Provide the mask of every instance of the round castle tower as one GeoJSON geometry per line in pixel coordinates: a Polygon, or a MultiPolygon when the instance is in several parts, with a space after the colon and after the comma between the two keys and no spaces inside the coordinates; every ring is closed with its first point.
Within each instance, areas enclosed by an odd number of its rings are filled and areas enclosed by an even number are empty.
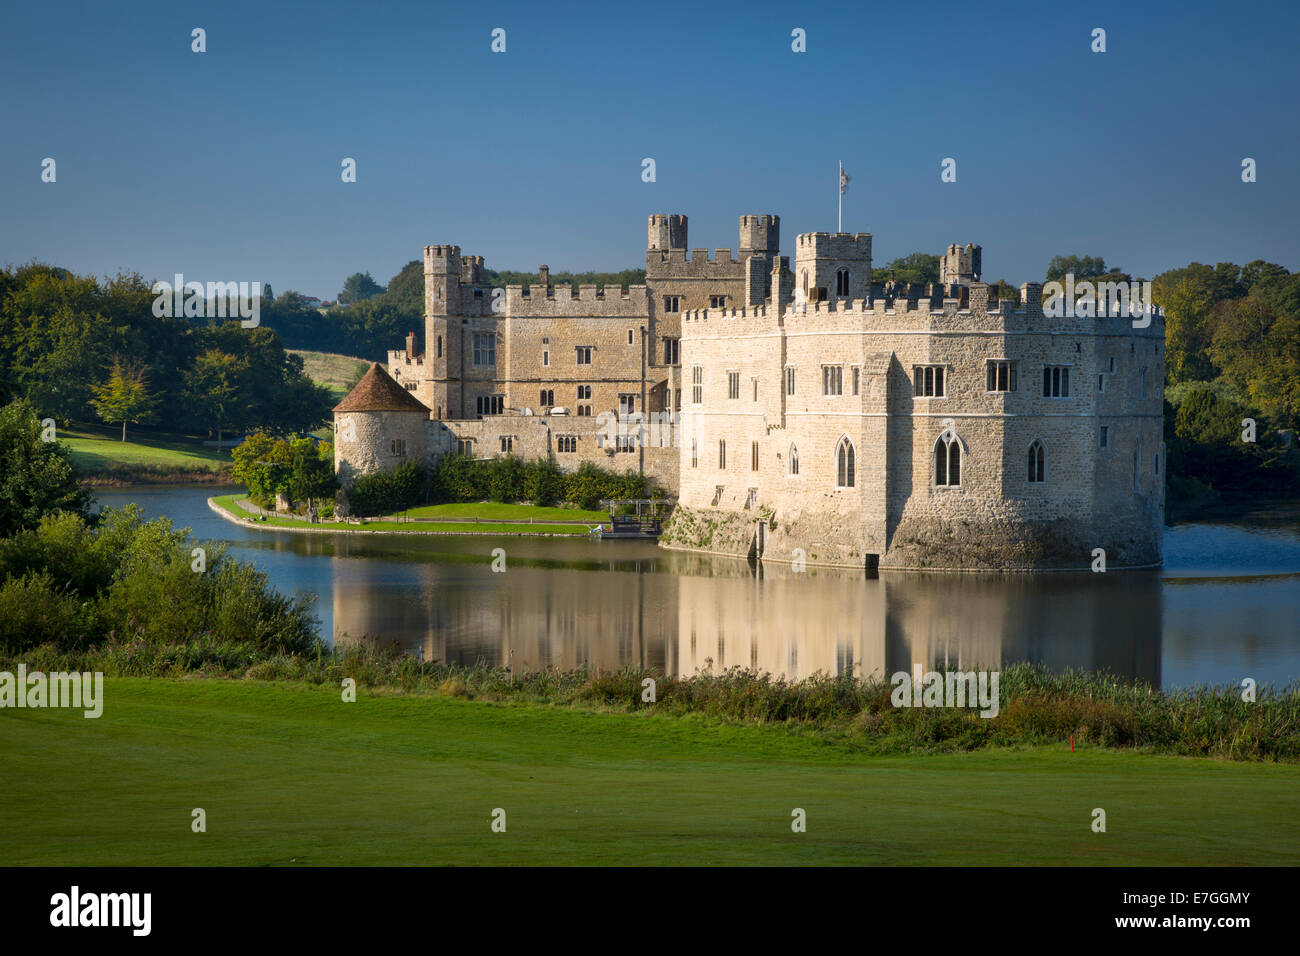
{"type": "Polygon", "coordinates": [[[392,469],[406,459],[427,457],[427,423],[430,419],[430,410],[392,378],[379,363],[373,363],[359,382],[334,409],[334,454],[335,472],[344,489],[358,477],[392,469]]]}

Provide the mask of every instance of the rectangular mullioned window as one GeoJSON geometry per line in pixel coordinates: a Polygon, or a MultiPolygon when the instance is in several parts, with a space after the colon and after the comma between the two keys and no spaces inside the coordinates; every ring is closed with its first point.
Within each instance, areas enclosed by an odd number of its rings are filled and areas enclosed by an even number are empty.
{"type": "Polygon", "coordinates": [[[675,313],[680,312],[680,297],[676,295],[666,295],[664,298],[664,309],[665,313],[675,313]]]}
{"type": "Polygon", "coordinates": [[[843,394],[843,366],[822,366],[823,376],[823,394],[827,396],[838,396],[843,394]]]}
{"type": "Polygon", "coordinates": [[[390,452],[393,457],[406,457],[407,441],[404,439],[392,439],[390,442],[390,452]]]}
{"type": "Polygon", "coordinates": [[[462,456],[472,456],[474,448],[474,439],[461,439],[457,438],[457,455],[462,456]]]}
{"type": "Polygon", "coordinates": [[[945,397],[945,365],[919,365],[913,368],[914,397],[945,397]]]}
{"type": "Polygon", "coordinates": [[[504,435],[500,437],[500,445],[502,453],[509,453],[513,451],[513,440],[514,436],[504,435]]]}
{"type": "Polygon", "coordinates": [[[728,399],[738,399],[740,388],[740,372],[737,370],[729,370],[727,374],[728,376],[728,399]]]}
{"type": "Polygon", "coordinates": [[[1056,398],[1069,398],[1069,380],[1070,366],[1044,366],[1043,375],[1043,397],[1056,398]]]}
{"type": "Polygon", "coordinates": [[[697,365],[692,367],[692,403],[695,405],[701,405],[703,392],[703,370],[702,366],[697,365]]]}
{"type": "Polygon", "coordinates": [[[986,392],[1013,392],[1017,390],[1017,371],[1016,363],[1008,360],[991,360],[987,363],[986,376],[986,392]]]}
{"type": "Polygon", "coordinates": [[[787,366],[784,371],[785,394],[790,395],[795,395],[795,366],[787,366]]]}
{"type": "Polygon", "coordinates": [[[675,337],[666,337],[663,339],[664,347],[664,365],[675,366],[680,364],[680,339],[675,337]]]}
{"type": "Polygon", "coordinates": [[[577,444],[578,438],[574,435],[559,435],[557,438],[557,451],[561,453],[577,453],[577,444]]]}
{"type": "Polygon", "coordinates": [[[481,334],[477,333],[473,335],[473,361],[475,366],[495,366],[495,349],[496,337],[494,333],[481,334]]]}
{"type": "Polygon", "coordinates": [[[476,410],[478,415],[498,415],[503,413],[504,409],[504,395],[476,396],[476,410]]]}
{"type": "Polygon", "coordinates": [[[576,346],[576,364],[581,365],[592,365],[592,355],[594,350],[594,346],[576,346]]]}

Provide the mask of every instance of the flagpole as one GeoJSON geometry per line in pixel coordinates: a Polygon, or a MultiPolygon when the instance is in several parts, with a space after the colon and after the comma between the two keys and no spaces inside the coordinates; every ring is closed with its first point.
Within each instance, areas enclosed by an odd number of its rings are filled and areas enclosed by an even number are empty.
{"type": "Polygon", "coordinates": [[[838,201],[838,210],[837,233],[842,232],[842,207],[843,185],[843,176],[842,161],[839,161],[839,175],[837,179],[838,201]]]}

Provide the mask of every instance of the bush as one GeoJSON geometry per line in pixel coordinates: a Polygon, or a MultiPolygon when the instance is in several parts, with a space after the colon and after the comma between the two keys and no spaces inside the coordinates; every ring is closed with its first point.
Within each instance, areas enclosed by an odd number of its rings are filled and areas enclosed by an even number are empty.
{"type": "Polygon", "coordinates": [[[41,571],[7,579],[0,587],[0,649],[8,653],[17,653],[41,644],[51,643],[72,649],[85,646],[91,615],[68,586],[60,586],[49,571],[41,571]]]}
{"type": "MultiPolygon", "coordinates": [[[[526,462],[511,456],[476,461],[466,456],[446,456],[438,464],[430,478],[430,502],[529,502],[535,505],[548,506],[562,500],[588,510],[598,509],[601,499],[661,497],[663,493],[653,481],[630,469],[620,474],[588,462],[583,462],[574,473],[564,474],[553,461],[541,459],[526,462]]],[[[379,479],[381,475],[358,480],[357,485],[379,479]]],[[[371,494],[368,486],[363,494],[371,494]]]]}
{"type": "Polygon", "coordinates": [[[229,557],[222,547],[206,547],[204,572],[195,572],[188,532],[174,530],[167,519],[145,522],[138,506],[105,511],[97,527],[90,527],[81,517],[60,512],[46,517],[36,529],[0,542],[0,650],[14,654],[47,644],[66,652],[110,644],[132,648],[127,658],[143,655],[145,669],[187,667],[182,651],[157,652],[143,648],[183,648],[220,644],[247,666],[250,657],[311,652],[317,647],[316,625],[309,598],[288,598],[273,589],[263,571],[229,557]]]}
{"type": "Polygon", "coordinates": [[[354,515],[375,516],[393,513],[428,502],[426,488],[430,486],[431,476],[426,464],[416,459],[407,459],[394,470],[360,477],[350,487],[347,494],[349,504],[354,515]]]}
{"type": "Polygon", "coordinates": [[[0,503],[0,536],[35,527],[46,514],[59,510],[85,515],[90,501],[88,493],[80,489],[67,447],[56,441],[45,441],[46,430],[36,410],[24,400],[0,408],[0,503]]]}

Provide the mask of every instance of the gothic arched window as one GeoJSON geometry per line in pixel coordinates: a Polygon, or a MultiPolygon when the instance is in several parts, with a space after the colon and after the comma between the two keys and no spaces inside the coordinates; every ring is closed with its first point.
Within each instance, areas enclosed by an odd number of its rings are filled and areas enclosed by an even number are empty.
{"type": "Polygon", "coordinates": [[[789,473],[792,475],[799,475],[799,461],[797,447],[791,444],[789,452],[789,473]]]}
{"type": "Polygon", "coordinates": [[[837,487],[846,488],[855,486],[855,448],[848,438],[844,436],[838,445],[836,454],[837,474],[837,487]]]}
{"type": "Polygon", "coordinates": [[[1045,450],[1041,441],[1036,440],[1031,443],[1028,452],[1028,481],[1032,483],[1040,483],[1045,481],[1045,450]]]}
{"type": "Polygon", "coordinates": [[[961,470],[961,442],[952,431],[946,430],[939,437],[935,446],[935,486],[960,486],[961,470]]]}

